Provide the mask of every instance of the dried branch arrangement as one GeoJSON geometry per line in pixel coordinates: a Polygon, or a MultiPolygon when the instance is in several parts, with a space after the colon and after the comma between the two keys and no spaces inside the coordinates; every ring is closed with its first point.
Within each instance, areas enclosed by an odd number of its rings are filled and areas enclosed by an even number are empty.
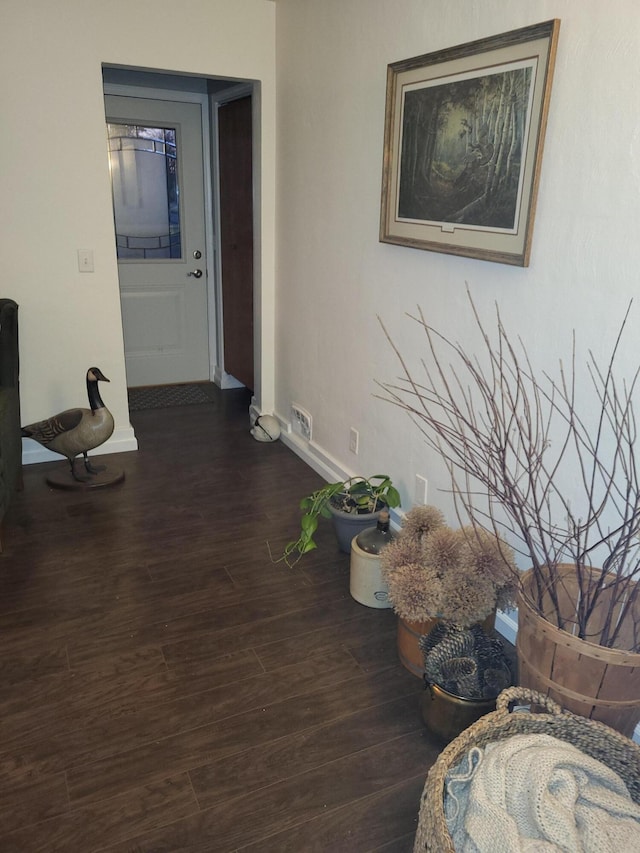
{"type": "Polygon", "coordinates": [[[576,368],[576,342],[573,334],[571,364],[567,369],[560,361],[557,379],[544,372],[537,378],[524,343],[511,341],[496,306],[496,329],[492,341],[469,294],[470,304],[483,344],[479,353],[472,355],[430,326],[421,310],[409,317],[424,329],[426,350],[417,375],[379,320],[403,370],[398,381],[378,384],[385,392],[379,397],[406,411],[424,435],[428,445],[439,452],[447,465],[460,521],[505,537],[531,564],[534,577],[534,609],[562,629],[601,646],[640,651],[640,479],[636,462],[637,428],[633,405],[640,367],[628,384],[615,379],[614,367],[630,308],[626,314],[604,369],[590,351],[587,366],[591,394],[585,414],[578,412],[586,393],[576,368]],[[570,596],[573,606],[568,616],[566,602],[570,596]]]}

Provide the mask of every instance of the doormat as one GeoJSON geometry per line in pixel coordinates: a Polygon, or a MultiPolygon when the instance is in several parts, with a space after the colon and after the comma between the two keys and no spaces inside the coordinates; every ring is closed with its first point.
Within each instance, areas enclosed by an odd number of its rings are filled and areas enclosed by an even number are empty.
{"type": "Polygon", "coordinates": [[[211,404],[216,401],[215,387],[213,383],[206,382],[202,383],[191,383],[171,385],[141,387],[128,389],[129,410],[132,411],[190,405],[211,404]]]}

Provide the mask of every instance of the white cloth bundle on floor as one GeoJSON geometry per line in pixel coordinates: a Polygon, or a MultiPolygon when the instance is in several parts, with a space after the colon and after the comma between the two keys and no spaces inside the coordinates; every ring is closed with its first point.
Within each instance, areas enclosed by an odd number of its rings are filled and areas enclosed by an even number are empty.
{"type": "Polygon", "coordinates": [[[545,734],[518,735],[488,744],[484,750],[474,746],[458,766],[447,774],[444,805],[448,828],[456,850],[460,853],[595,853],[622,853],[640,850],[640,807],[633,802],[623,781],[613,770],[582,752],[571,744],[545,734]]]}

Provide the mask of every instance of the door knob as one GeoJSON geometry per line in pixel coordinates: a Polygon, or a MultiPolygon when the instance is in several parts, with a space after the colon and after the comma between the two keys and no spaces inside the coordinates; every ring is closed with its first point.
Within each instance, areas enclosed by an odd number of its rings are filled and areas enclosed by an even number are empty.
{"type": "Polygon", "coordinates": [[[197,279],[201,278],[203,274],[202,270],[198,269],[196,269],[196,270],[188,272],[186,276],[192,276],[196,278],[197,279]]]}

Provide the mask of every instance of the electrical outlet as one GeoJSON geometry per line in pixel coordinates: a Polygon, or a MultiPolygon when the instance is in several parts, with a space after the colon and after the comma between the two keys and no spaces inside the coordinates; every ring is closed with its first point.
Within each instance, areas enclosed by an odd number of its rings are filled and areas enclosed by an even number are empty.
{"type": "Polygon", "coordinates": [[[308,412],[296,403],[291,403],[291,415],[292,431],[308,441],[310,441],[312,436],[312,417],[308,412]]]}
{"type": "Polygon", "coordinates": [[[426,478],[416,474],[415,479],[414,503],[418,505],[426,505],[428,498],[428,482],[426,478]]]}
{"type": "Polygon", "coordinates": [[[349,448],[351,452],[357,455],[359,446],[359,432],[355,428],[351,428],[350,431],[349,448]]]}

